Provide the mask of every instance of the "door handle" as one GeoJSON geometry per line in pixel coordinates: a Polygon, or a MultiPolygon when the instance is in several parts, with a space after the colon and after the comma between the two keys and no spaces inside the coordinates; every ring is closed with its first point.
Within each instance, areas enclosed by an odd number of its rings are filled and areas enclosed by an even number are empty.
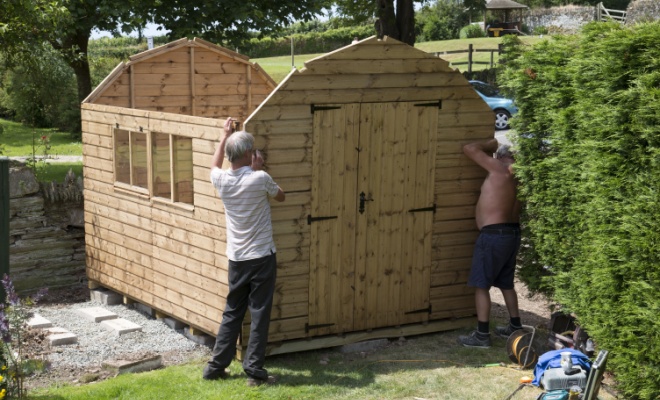
{"type": "Polygon", "coordinates": [[[359,204],[359,212],[360,214],[364,213],[365,207],[365,202],[368,201],[373,201],[373,200],[370,195],[370,198],[366,198],[366,196],[364,192],[361,192],[359,196],[360,203],[359,204]]]}

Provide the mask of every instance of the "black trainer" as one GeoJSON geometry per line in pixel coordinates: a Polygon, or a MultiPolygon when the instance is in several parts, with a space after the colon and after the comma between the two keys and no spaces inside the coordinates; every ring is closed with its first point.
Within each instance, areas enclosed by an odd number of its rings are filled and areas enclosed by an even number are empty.
{"type": "Polygon", "coordinates": [[[247,378],[247,386],[252,387],[254,387],[264,385],[272,385],[277,383],[278,379],[276,376],[270,375],[266,379],[262,379],[251,377],[247,378]]]}
{"type": "Polygon", "coordinates": [[[458,340],[459,344],[461,344],[466,347],[489,348],[491,347],[491,341],[490,334],[483,334],[474,329],[469,335],[465,336],[459,336],[458,340]]]}
{"type": "Polygon", "coordinates": [[[509,323],[507,326],[497,326],[495,330],[496,334],[501,337],[506,338],[507,338],[512,334],[517,331],[524,328],[521,327],[523,326],[517,327],[514,326],[509,323]]]}
{"type": "Polygon", "coordinates": [[[228,370],[224,369],[214,369],[208,365],[204,368],[203,375],[203,379],[207,380],[211,380],[224,379],[228,378],[230,374],[228,370]]]}

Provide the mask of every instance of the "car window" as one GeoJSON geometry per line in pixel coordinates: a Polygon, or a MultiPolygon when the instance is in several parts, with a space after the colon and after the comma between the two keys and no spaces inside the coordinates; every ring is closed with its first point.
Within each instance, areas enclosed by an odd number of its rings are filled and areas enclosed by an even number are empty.
{"type": "Polygon", "coordinates": [[[502,97],[502,95],[500,95],[498,90],[492,86],[481,82],[470,82],[476,90],[477,90],[487,97],[502,97]]]}

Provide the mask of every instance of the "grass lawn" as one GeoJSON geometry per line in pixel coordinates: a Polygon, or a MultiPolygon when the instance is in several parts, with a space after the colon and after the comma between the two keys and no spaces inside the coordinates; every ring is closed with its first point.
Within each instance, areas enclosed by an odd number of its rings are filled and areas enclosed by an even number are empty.
{"type": "MultiPolygon", "coordinates": [[[[200,377],[205,360],[141,374],[124,375],[102,382],[78,386],[62,386],[30,392],[29,399],[132,399],[365,399],[455,399],[467,400],[504,399],[519,387],[519,381],[522,376],[531,376],[531,372],[514,369],[506,354],[504,339],[494,339],[494,346],[489,349],[468,349],[455,344],[458,331],[412,337],[404,341],[393,341],[384,347],[364,353],[343,353],[337,349],[310,351],[269,357],[266,362],[269,372],[279,376],[279,384],[270,387],[248,388],[240,364],[235,361],[230,367],[232,377],[223,381],[205,381],[200,377]],[[498,366],[482,367],[486,364],[497,364],[503,362],[507,367],[498,366]]],[[[541,391],[534,387],[525,387],[511,399],[535,399],[541,391]]]]}
{"type": "MultiPolygon", "coordinates": [[[[502,37],[496,38],[477,38],[424,42],[415,44],[416,48],[430,53],[459,50],[467,50],[469,45],[472,44],[474,49],[497,49],[502,37]]],[[[292,60],[290,55],[285,56],[264,58],[254,58],[249,61],[257,63],[278,83],[282,81],[292,69],[292,60]]],[[[304,68],[304,62],[323,54],[318,54],[300,55],[294,54],[294,65],[298,69],[304,68]]],[[[460,53],[456,54],[442,55],[440,57],[450,62],[464,62],[468,60],[468,53],[460,53]]],[[[520,36],[520,39],[526,44],[531,45],[547,39],[536,36],[520,36]]],[[[490,53],[484,52],[473,53],[473,60],[490,62],[490,53]]],[[[478,70],[489,68],[489,65],[477,64],[473,66],[473,70],[478,70]]],[[[453,68],[458,68],[462,71],[467,70],[467,65],[457,65],[453,68]]],[[[495,53],[494,62],[496,63],[499,58],[495,53]]]]}
{"type": "MultiPolygon", "coordinates": [[[[500,400],[505,399],[520,387],[520,379],[524,376],[533,377],[533,370],[521,370],[507,358],[505,339],[493,338],[493,346],[488,349],[476,349],[464,348],[456,343],[456,336],[468,332],[464,330],[409,337],[407,340],[394,340],[383,346],[364,353],[359,352],[345,353],[337,348],[302,352],[268,357],[265,364],[270,373],[279,376],[279,383],[271,387],[247,388],[241,365],[236,360],[230,365],[231,376],[228,380],[206,381],[200,378],[206,359],[144,373],[122,375],[105,381],[77,386],[56,386],[29,392],[29,400],[47,400],[128,399],[132,400],[189,399],[326,399],[330,400],[377,399],[403,399],[500,400]]],[[[510,400],[535,400],[543,390],[536,387],[524,386],[510,400]]],[[[600,400],[614,400],[613,396],[601,389],[599,396],[600,400]]]]}

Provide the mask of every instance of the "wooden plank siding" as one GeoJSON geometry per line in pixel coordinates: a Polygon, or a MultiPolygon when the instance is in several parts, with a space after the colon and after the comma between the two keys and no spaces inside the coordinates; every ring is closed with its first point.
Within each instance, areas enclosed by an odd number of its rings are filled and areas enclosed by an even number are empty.
{"type": "MultiPolygon", "coordinates": [[[[429,319],[463,318],[471,324],[475,315],[473,291],[466,287],[474,242],[478,234],[474,220],[474,208],[485,173],[462,154],[462,146],[469,141],[493,138],[493,113],[459,73],[449,68],[446,62],[410,48],[398,42],[386,38],[386,44],[374,38],[306,62],[302,70],[292,72],[246,121],[246,129],[255,134],[257,146],[267,155],[269,171],[286,192],[311,193],[315,186],[326,184],[312,181],[312,168],[320,167],[314,151],[336,151],[328,157],[342,157],[337,148],[325,143],[318,149],[313,148],[314,128],[312,106],[373,103],[441,101],[436,131],[432,141],[435,150],[431,190],[436,207],[431,226],[431,265],[427,281],[415,283],[429,285],[431,313],[429,319]]],[[[303,335],[314,338],[314,333],[298,332],[310,321],[309,316],[301,321],[298,316],[271,326],[271,342],[291,340],[303,335]]],[[[385,163],[380,166],[396,180],[402,166],[385,163]]],[[[333,313],[346,302],[337,296],[330,300],[338,304],[327,304],[326,312],[333,313]]],[[[395,326],[408,323],[406,319],[395,321],[389,314],[387,323],[395,326]]],[[[315,257],[338,250],[318,249],[315,257]]],[[[289,226],[302,228],[299,217],[289,226]]],[[[273,343],[269,350],[275,353],[281,345],[273,343]]],[[[249,329],[244,325],[243,340],[247,340],[249,329]]],[[[309,250],[300,246],[299,254],[309,254],[309,250]]],[[[329,330],[321,328],[319,340],[329,330]]],[[[380,259],[371,269],[388,261],[380,259]]],[[[299,258],[301,263],[310,263],[309,258],[299,258]]],[[[390,207],[399,203],[393,198],[390,207]]],[[[278,211],[274,206],[273,215],[275,219],[278,211]]],[[[388,275],[387,280],[399,279],[388,275]]],[[[309,292],[310,297],[321,294],[309,292]]],[[[393,299],[382,299],[386,304],[393,299]]]]}
{"type": "Polygon", "coordinates": [[[86,101],[95,104],[213,118],[226,118],[230,116],[242,121],[271,93],[275,86],[274,81],[257,65],[250,63],[248,58],[226,49],[198,39],[190,40],[180,40],[133,56],[129,62],[118,66],[115,76],[92,93],[86,101]]]}
{"type": "MultiPolygon", "coordinates": [[[[130,61],[117,67],[104,83],[91,94],[82,106],[86,236],[89,279],[211,334],[216,333],[228,290],[224,208],[209,180],[210,159],[221,136],[225,119],[230,116],[242,121],[276,86],[260,67],[249,63],[248,58],[204,41],[183,39],[132,57],[130,61]],[[187,168],[193,179],[191,197],[194,207],[177,206],[166,198],[158,199],[115,183],[113,134],[115,129],[159,135],[158,146],[167,150],[169,135],[193,139],[178,150],[192,152],[192,164],[187,168]]],[[[159,174],[166,180],[159,186],[149,186],[169,196],[169,174],[187,172],[171,170],[170,155],[161,152],[157,163],[158,169],[149,168],[150,174],[159,174]]],[[[303,235],[293,236],[291,224],[283,221],[284,236],[278,242],[282,248],[293,248],[310,240],[303,235]]],[[[300,301],[278,293],[275,300],[282,316],[291,317],[288,304],[300,301]]],[[[300,267],[293,264],[283,266],[283,275],[299,274],[300,267]]],[[[294,215],[304,213],[299,205],[294,215]]]]}
{"type": "MultiPolygon", "coordinates": [[[[450,68],[447,62],[397,41],[373,37],[306,62],[304,69],[292,71],[277,88],[258,66],[252,66],[245,57],[203,41],[178,41],[135,57],[83,105],[83,143],[89,278],[215,336],[228,290],[224,207],[209,179],[209,166],[227,116],[237,117],[255,137],[255,146],[263,152],[267,171],[287,194],[286,202],[271,204],[274,238],[277,249],[277,279],[269,336],[268,354],[309,349],[383,336],[395,331],[416,334],[471,325],[474,321],[474,291],[466,286],[477,231],[474,221],[474,209],[485,173],[461,153],[464,143],[493,137],[493,113],[459,72],[450,68]],[[191,137],[193,204],[189,207],[151,199],[149,195],[115,183],[113,137],[115,129],[191,137]],[[364,218],[357,211],[357,185],[380,197],[377,207],[369,204],[364,218]],[[309,216],[328,212],[339,214],[338,225],[310,225],[309,216]],[[342,110],[315,122],[315,112],[328,105],[342,110]],[[391,268],[391,260],[405,254],[405,267],[391,268]],[[360,152],[366,157],[369,170],[358,162],[360,152]],[[430,208],[429,212],[410,214],[409,209],[430,208]],[[356,270],[337,268],[354,263],[361,266],[356,270]],[[358,139],[360,130],[378,132],[358,139]],[[366,294],[364,299],[350,298],[358,292],[366,294]],[[136,109],[125,105],[133,97],[136,109]]],[[[249,340],[249,314],[243,324],[240,348],[249,340]]]]}

